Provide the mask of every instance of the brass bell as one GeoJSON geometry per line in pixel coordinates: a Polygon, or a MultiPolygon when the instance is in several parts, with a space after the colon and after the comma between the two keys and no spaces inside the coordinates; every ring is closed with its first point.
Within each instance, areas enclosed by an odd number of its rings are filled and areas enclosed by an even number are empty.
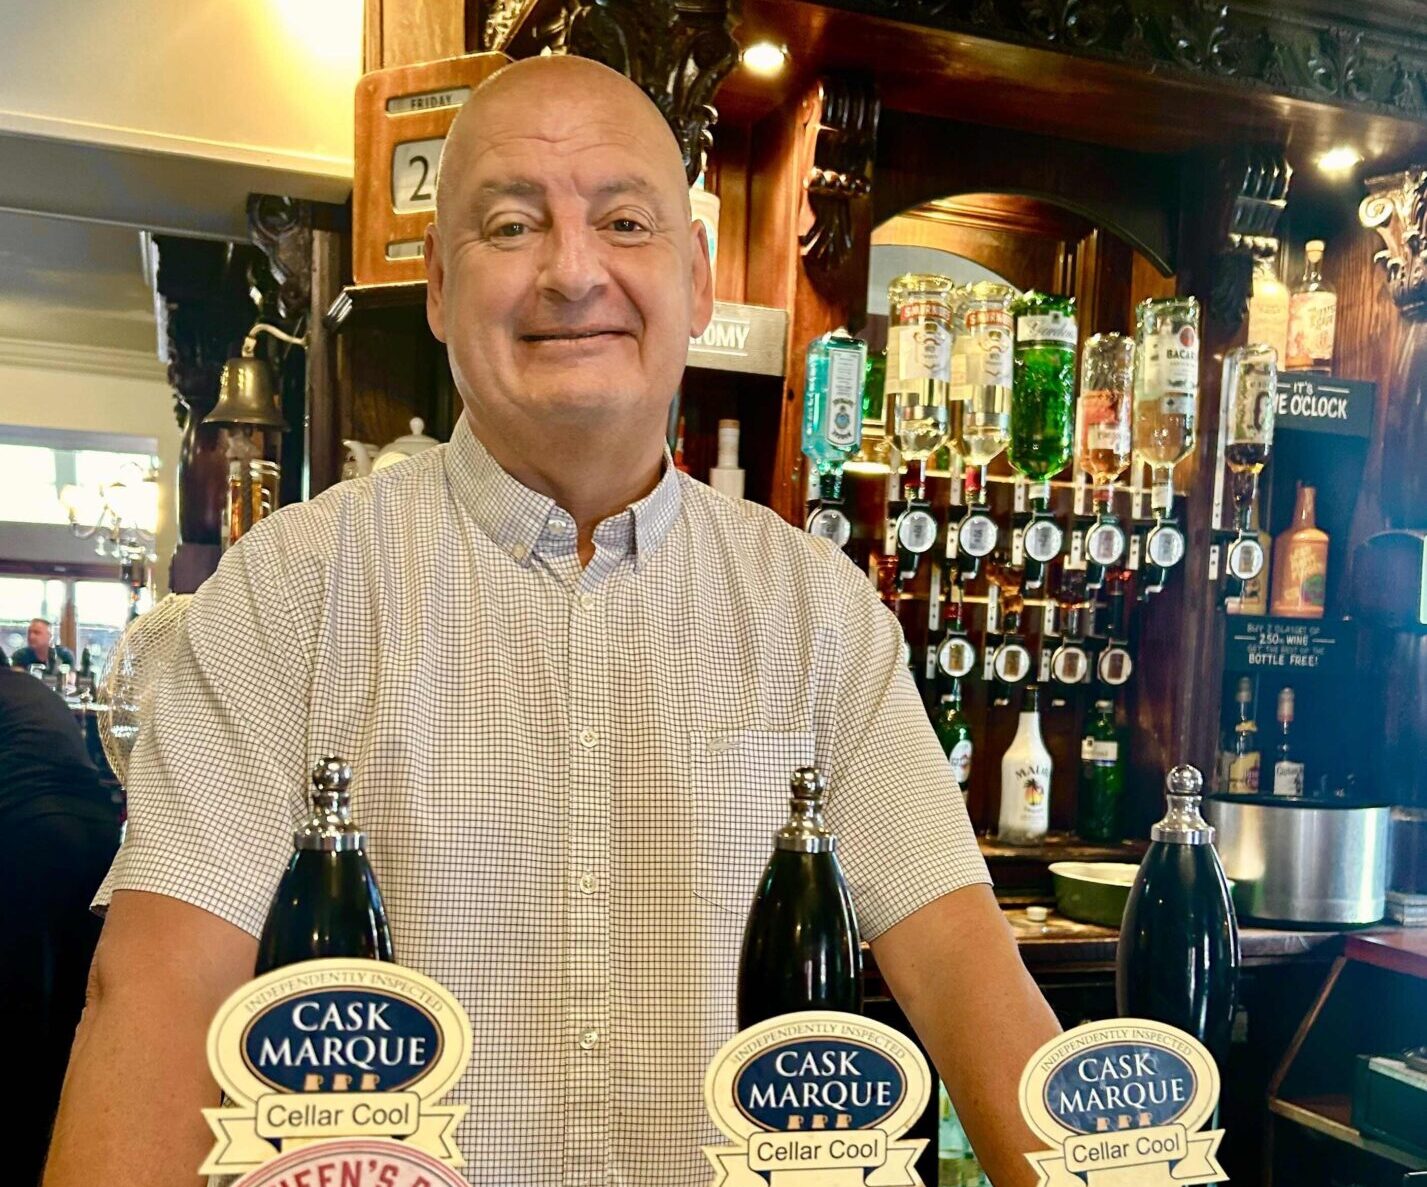
{"type": "Polygon", "coordinates": [[[261,358],[249,357],[246,353],[242,356],[230,358],[224,367],[221,378],[219,400],[203,419],[206,424],[238,426],[286,431],[287,425],[278,407],[268,366],[261,358]]]}

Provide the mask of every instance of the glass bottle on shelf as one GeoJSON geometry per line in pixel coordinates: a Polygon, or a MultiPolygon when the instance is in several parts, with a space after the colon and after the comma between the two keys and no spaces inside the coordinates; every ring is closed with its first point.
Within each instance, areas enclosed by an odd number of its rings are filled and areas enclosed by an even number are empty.
{"type": "Polygon", "coordinates": [[[1077,832],[1083,840],[1104,843],[1117,843],[1122,839],[1121,808],[1124,792],[1126,759],[1121,747],[1121,739],[1115,723],[1115,706],[1112,700],[1097,700],[1094,715],[1088,722],[1081,746],[1079,797],[1077,808],[1077,832]]]}
{"type": "Polygon", "coordinates": [[[790,815],[774,838],[774,849],[756,889],[744,932],[737,976],[737,1025],[740,1030],[781,1014],[806,1010],[829,1010],[861,1013],[863,1001],[860,941],[851,898],[836,855],[837,837],[827,829],[822,813],[827,781],[817,768],[807,767],[796,770],[790,782],[790,815]]]}
{"type": "Polygon", "coordinates": [[[338,757],[321,759],[311,772],[311,814],[294,834],[294,853],[274,895],[259,942],[255,976],[294,963],[321,957],[358,957],[393,962],[392,940],[381,894],[365,852],[365,837],[353,821],[350,809],[351,768],[338,757]]]}
{"type": "Polygon", "coordinates": [[[1299,482],[1297,491],[1293,523],[1275,539],[1271,608],[1271,613],[1276,616],[1310,619],[1323,618],[1325,604],[1329,538],[1315,523],[1316,489],[1299,482]]]}
{"type": "Polygon", "coordinates": [[[950,690],[942,696],[932,721],[934,729],[949,763],[952,774],[964,796],[968,793],[973,753],[973,744],[970,725],[961,711],[961,687],[959,679],[953,679],[950,690]]]}
{"type": "Polygon", "coordinates": [[[1322,278],[1321,267],[1325,246],[1323,240],[1310,240],[1305,245],[1305,261],[1303,278],[1293,289],[1290,299],[1287,359],[1287,370],[1331,372],[1334,354],[1337,304],[1337,294],[1322,278]]]}
{"type": "Polygon", "coordinates": [[[1009,285],[981,280],[963,289],[955,311],[957,335],[952,362],[952,442],[965,467],[981,469],[984,489],[984,468],[1005,449],[1010,437],[1015,332],[1010,307],[1017,291],[1009,285]]]}
{"type": "Polygon", "coordinates": [[[1194,297],[1150,297],[1135,306],[1135,383],[1134,450],[1149,466],[1155,489],[1152,504],[1157,510],[1169,510],[1174,469],[1194,447],[1196,417],[1199,399],[1199,303],[1194,297]]]}
{"type": "Polygon", "coordinates": [[[807,531],[831,540],[838,547],[844,546],[850,537],[852,525],[842,510],[842,484],[844,463],[861,441],[864,382],[867,370],[867,344],[841,328],[811,340],[806,353],[804,411],[801,449],[814,465],[818,483],[819,501],[807,520],[807,531]]]}
{"type": "Polygon", "coordinates": [[[1011,302],[1010,309],[1015,318],[1015,344],[1011,414],[1011,433],[1007,455],[1012,467],[1033,483],[1044,484],[1065,466],[1071,455],[1077,338],[1075,298],[1029,291],[1011,302]]]}
{"type": "Polygon", "coordinates": [[[1262,343],[1274,348],[1281,363],[1287,359],[1288,351],[1290,295],[1287,286],[1278,278],[1275,255],[1255,257],[1252,288],[1247,317],[1247,342],[1262,343]]]}
{"type": "Polygon", "coordinates": [[[1285,687],[1278,693],[1277,714],[1279,734],[1275,748],[1272,791],[1275,796],[1301,797],[1304,790],[1304,764],[1298,760],[1292,738],[1292,729],[1295,712],[1295,695],[1292,687],[1285,687]]]}
{"type": "Polygon", "coordinates": [[[1076,464],[1089,478],[1093,486],[1096,521],[1086,533],[1086,555],[1101,569],[1119,562],[1128,542],[1123,528],[1113,513],[1113,485],[1125,474],[1131,460],[1133,391],[1135,348],[1133,339],[1117,333],[1096,334],[1086,341],[1082,352],[1080,393],[1076,413],[1076,464]]]}
{"type": "Polygon", "coordinates": [[[1003,843],[1015,845],[1033,845],[1042,841],[1048,831],[1049,799],[1053,767],[1051,757],[1042,740],[1039,717],[1039,689],[1033,684],[1026,686],[1016,736],[1003,756],[1001,774],[1001,798],[997,839],[1003,843]]]}
{"type": "Polygon", "coordinates": [[[1257,729],[1253,709],[1253,681],[1245,675],[1238,680],[1235,697],[1236,719],[1230,728],[1224,741],[1221,760],[1224,791],[1230,794],[1258,794],[1261,759],[1257,738],[1257,729]]]}
{"type": "Polygon", "coordinates": [[[1117,951],[1116,1006],[1120,1016],[1146,1018],[1177,1027],[1201,1041],[1222,1069],[1228,1055],[1235,1007],[1240,954],[1238,927],[1227,881],[1213,845],[1214,830],[1199,813],[1204,779],[1192,766],[1176,766],[1166,778],[1168,807],[1165,817],[1151,829],[1151,841],[1127,900],[1117,951]]]}

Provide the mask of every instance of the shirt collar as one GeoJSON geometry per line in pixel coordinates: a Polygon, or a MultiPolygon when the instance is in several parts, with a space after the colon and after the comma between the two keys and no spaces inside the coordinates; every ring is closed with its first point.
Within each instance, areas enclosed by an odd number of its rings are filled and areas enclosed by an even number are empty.
{"type": "MultiPolygon", "coordinates": [[[[529,489],[504,470],[492,457],[462,416],[458,421],[447,449],[445,464],[449,486],[483,532],[523,567],[543,550],[566,551],[574,547],[575,525],[572,517],[551,498],[529,489]]],[[[640,569],[659,546],[678,517],[681,505],[680,478],[666,445],[662,478],[648,495],[596,526],[593,539],[601,551],[619,556],[632,552],[636,569],[640,569]]]]}

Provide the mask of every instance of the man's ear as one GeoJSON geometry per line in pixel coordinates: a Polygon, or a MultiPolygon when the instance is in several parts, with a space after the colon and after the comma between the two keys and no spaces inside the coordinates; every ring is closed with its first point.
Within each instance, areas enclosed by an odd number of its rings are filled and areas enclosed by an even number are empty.
{"type": "Polygon", "coordinates": [[[427,226],[424,239],[424,256],[428,280],[426,299],[426,312],[428,324],[434,337],[443,344],[446,340],[444,329],[444,301],[443,297],[444,269],[437,228],[434,223],[427,226]]]}
{"type": "Polygon", "coordinates": [[[695,339],[701,335],[712,320],[714,281],[706,228],[702,222],[694,219],[691,230],[693,240],[692,263],[692,295],[690,336],[695,339]]]}

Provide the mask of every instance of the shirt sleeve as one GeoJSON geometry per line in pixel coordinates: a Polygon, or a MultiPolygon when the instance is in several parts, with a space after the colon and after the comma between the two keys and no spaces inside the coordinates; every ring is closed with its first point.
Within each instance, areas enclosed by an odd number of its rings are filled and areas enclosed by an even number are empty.
{"type": "Polygon", "coordinates": [[[127,774],[128,820],[124,840],[94,903],[102,912],[115,890],[142,890],[174,897],[208,911],[258,937],[276,885],[290,854],[293,825],[303,811],[311,657],[304,646],[302,624],[292,617],[293,605],[320,604],[320,591],[301,588],[316,578],[295,579],[290,561],[280,515],[259,525],[225,555],[216,573],[193,595],[167,667],[141,710],[140,729],[127,774]]]}
{"type": "Polygon", "coordinates": [[[852,894],[862,937],[870,940],[931,901],[966,885],[991,882],[960,792],[904,659],[904,641],[899,624],[877,597],[868,580],[838,553],[831,583],[838,591],[842,614],[833,629],[839,659],[834,668],[834,702],[830,716],[828,821],[839,838],[839,857],[852,894]]]}

